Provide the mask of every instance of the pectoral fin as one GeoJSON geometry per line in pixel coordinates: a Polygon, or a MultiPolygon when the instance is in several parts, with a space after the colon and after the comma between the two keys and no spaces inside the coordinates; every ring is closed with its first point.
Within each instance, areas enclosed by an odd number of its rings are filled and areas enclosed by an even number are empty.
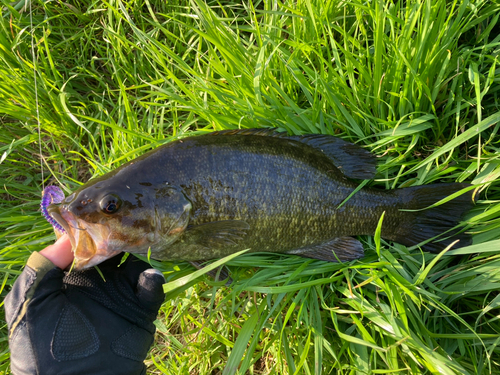
{"type": "Polygon", "coordinates": [[[246,222],[237,220],[228,220],[224,221],[213,222],[189,227],[186,230],[185,237],[188,243],[195,243],[204,247],[217,249],[238,244],[246,235],[250,227],[246,222]]]}
{"type": "Polygon", "coordinates": [[[337,261],[345,262],[364,257],[364,251],[361,243],[357,240],[351,237],[339,237],[327,242],[316,245],[289,251],[286,253],[316,259],[332,262],[339,262],[337,261]]]}
{"type": "MultiPolygon", "coordinates": [[[[250,227],[246,222],[235,220],[228,220],[196,225],[188,226],[180,236],[178,240],[158,251],[156,255],[158,259],[171,260],[197,261],[199,260],[219,258],[228,254],[228,247],[240,245],[250,227]]],[[[234,251],[241,250],[236,247],[234,251]]],[[[230,254],[232,249],[229,249],[230,254]]]]}

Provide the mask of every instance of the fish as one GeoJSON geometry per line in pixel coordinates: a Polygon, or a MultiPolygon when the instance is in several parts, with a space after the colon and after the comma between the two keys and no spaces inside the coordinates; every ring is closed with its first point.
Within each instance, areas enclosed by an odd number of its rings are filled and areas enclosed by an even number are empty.
{"type": "Polygon", "coordinates": [[[346,262],[362,258],[364,254],[363,244],[355,236],[374,235],[381,216],[385,212],[381,232],[382,238],[408,246],[419,245],[423,251],[437,252],[457,242],[454,247],[471,244],[471,236],[457,230],[457,226],[475,203],[467,183],[441,183],[388,190],[366,187],[358,189],[361,181],[374,179],[377,172],[377,158],[362,147],[330,135],[292,135],[272,129],[240,129],[219,131],[185,138],[162,145],[102,176],[92,179],[68,196],[48,206],[47,211],[53,221],[69,235],[75,257],[74,269],[85,269],[123,252],[145,255],[158,260],[197,262],[226,256],[238,251],[284,253],[333,262],[346,262]],[[462,190],[455,198],[437,206],[428,208],[443,199],[462,190]]]}

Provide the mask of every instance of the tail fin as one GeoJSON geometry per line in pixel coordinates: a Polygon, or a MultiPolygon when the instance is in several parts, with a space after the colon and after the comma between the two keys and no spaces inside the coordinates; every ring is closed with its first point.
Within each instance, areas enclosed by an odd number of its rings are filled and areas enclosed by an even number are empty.
{"type": "MultiPolygon", "coordinates": [[[[459,233],[460,229],[451,231],[460,221],[465,214],[473,207],[474,203],[471,190],[437,207],[413,212],[405,212],[404,217],[395,235],[394,240],[407,246],[412,246],[434,237],[440,237],[421,246],[424,251],[438,252],[457,240],[461,240],[454,247],[463,247],[471,244],[471,236],[464,233],[459,233]]],[[[405,188],[395,191],[405,209],[414,210],[423,209],[471,185],[460,183],[447,183],[405,188]]]]}

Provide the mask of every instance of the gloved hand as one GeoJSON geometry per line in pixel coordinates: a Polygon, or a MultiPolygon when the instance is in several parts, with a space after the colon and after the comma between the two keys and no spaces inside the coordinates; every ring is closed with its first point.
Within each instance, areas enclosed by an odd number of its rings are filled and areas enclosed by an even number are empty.
{"type": "Polygon", "coordinates": [[[98,266],[106,280],[93,268],[79,272],[67,273],[39,253],[33,253],[24,270],[5,299],[6,318],[9,326],[9,342],[11,354],[11,369],[14,374],[59,374],[146,374],[146,369],[143,362],[153,341],[155,329],[153,322],[164,299],[162,285],[164,281],[163,275],[145,263],[131,256],[118,267],[122,256],[118,255],[98,266]]]}

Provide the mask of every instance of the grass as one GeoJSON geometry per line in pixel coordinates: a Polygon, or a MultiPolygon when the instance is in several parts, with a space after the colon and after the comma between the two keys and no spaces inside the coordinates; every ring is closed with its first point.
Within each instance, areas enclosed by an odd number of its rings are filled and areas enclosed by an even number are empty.
{"type": "MultiPolygon", "coordinates": [[[[342,265],[283,255],[243,254],[227,263],[236,282],[228,288],[206,277],[193,279],[194,268],[185,263],[154,262],[172,284],[157,321],[158,335],[147,360],[150,374],[432,374],[500,374],[500,153],[500,65],[500,4],[496,1],[413,0],[386,2],[303,0],[292,2],[171,1],[33,2],[33,30],[23,1],[14,5],[4,0],[0,30],[0,274],[2,298],[8,292],[31,252],[39,250],[55,240],[49,224],[43,220],[38,209],[43,185],[58,184],[68,193],[92,177],[100,175],[164,143],[204,131],[230,128],[272,126],[295,134],[316,133],[333,134],[366,147],[379,157],[378,176],[369,185],[387,189],[438,182],[468,182],[476,185],[477,204],[466,219],[474,245],[436,255],[371,237],[362,237],[366,258],[342,265]],[[37,114],[40,120],[41,142],[38,135],[37,114]]],[[[6,324],[2,317],[0,372],[9,374],[6,324]]]]}

